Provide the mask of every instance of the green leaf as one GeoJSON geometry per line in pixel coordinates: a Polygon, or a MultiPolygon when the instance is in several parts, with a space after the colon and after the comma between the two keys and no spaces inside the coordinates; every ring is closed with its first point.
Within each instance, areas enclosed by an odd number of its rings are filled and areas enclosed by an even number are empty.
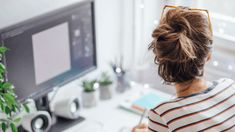
{"type": "Polygon", "coordinates": [[[2,87],[8,89],[13,89],[14,87],[11,83],[7,82],[3,83],[2,87]]]}
{"type": "Polygon", "coordinates": [[[4,77],[1,73],[0,75],[0,79],[3,80],[4,78],[4,77]]]}
{"type": "Polygon", "coordinates": [[[19,117],[15,119],[14,118],[14,123],[16,123],[16,124],[20,122],[21,120],[21,118],[19,117]]]}
{"type": "Polygon", "coordinates": [[[0,105],[1,111],[3,111],[4,113],[5,109],[4,104],[1,102],[0,101],[0,105]]]}
{"type": "Polygon", "coordinates": [[[6,126],[7,128],[6,123],[2,122],[1,125],[1,129],[2,127],[3,132],[6,132],[6,126]]]}
{"type": "Polygon", "coordinates": [[[0,48],[0,53],[3,54],[8,50],[6,47],[2,46],[0,48]]]}
{"type": "Polygon", "coordinates": [[[26,112],[29,113],[30,111],[29,107],[28,107],[27,103],[24,103],[23,106],[26,112]]]}
{"type": "Polygon", "coordinates": [[[12,111],[15,112],[17,111],[16,106],[14,104],[12,107],[12,111]]]}
{"type": "Polygon", "coordinates": [[[10,125],[12,132],[18,132],[18,131],[14,123],[10,123],[10,125]]]}
{"type": "Polygon", "coordinates": [[[6,105],[4,112],[8,115],[11,113],[10,108],[7,106],[6,105]]]}
{"type": "Polygon", "coordinates": [[[21,104],[17,101],[14,106],[16,109],[16,110],[20,111],[22,104],[21,104]]]}
{"type": "Polygon", "coordinates": [[[5,72],[6,68],[4,64],[0,63],[0,70],[1,72],[5,72]]]}
{"type": "Polygon", "coordinates": [[[4,94],[4,97],[6,101],[7,102],[9,107],[11,108],[13,104],[15,104],[16,101],[15,100],[14,96],[9,93],[5,93],[7,94],[4,94]]]}

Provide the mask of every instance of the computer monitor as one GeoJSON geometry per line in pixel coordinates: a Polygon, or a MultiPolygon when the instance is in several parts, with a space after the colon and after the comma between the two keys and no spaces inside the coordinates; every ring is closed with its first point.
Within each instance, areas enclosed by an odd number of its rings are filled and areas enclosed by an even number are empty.
{"type": "Polygon", "coordinates": [[[19,100],[24,100],[28,98],[36,99],[44,95],[50,91],[55,87],[60,86],[79,77],[96,68],[97,64],[96,59],[95,30],[94,24],[94,5],[93,1],[84,1],[65,8],[57,10],[41,16],[36,17],[13,26],[7,28],[0,31],[1,42],[10,50],[5,53],[5,62],[7,69],[7,77],[9,82],[13,83],[19,100]]]}

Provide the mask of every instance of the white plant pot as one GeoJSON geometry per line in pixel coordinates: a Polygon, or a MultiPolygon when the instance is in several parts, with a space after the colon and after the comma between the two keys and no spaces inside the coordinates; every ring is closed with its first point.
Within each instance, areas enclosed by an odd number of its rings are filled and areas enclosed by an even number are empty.
{"type": "Polygon", "coordinates": [[[100,99],[104,100],[111,99],[113,94],[113,86],[111,85],[107,85],[109,86],[100,86],[100,99]]]}
{"type": "Polygon", "coordinates": [[[92,107],[97,105],[98,104],[99,96],[98,91],[96,90],[92,92],[84,92],[83,90],[82,94],[82,98],[83,106],[86,107],[92,107]]]}

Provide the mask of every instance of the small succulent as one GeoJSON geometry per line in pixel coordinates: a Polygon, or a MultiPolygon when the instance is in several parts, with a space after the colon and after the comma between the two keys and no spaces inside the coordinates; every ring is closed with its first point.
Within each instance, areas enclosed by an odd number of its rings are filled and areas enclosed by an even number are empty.
{"type": "Polygon", "coordinates": [[[95,91],[95,87],[94,86],[96,82],[97,84],[97,81],[95,80],[84,80],[82,83],[82,85],[84,92],[91,92],[95,91]]]}
{"type": "Polygon", "coordinates": [[[99,82],[100,86],[107,86],[112,84],[114,82],[110,79],[110,75],[109,77],[108,74],[105,72],[104,71],[101,75],[101,76],[98,82],[99,82]]]}

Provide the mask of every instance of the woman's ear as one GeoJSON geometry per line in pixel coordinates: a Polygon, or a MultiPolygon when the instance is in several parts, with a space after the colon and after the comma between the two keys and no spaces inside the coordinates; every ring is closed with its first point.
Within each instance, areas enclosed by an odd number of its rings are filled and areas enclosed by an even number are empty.
{"type": "Polygon", "coordinates": [[[212,58],[212,54],[210,53],[208,53],[208,55],[206,59],[206,62],[209,62],[212,58]]]}

